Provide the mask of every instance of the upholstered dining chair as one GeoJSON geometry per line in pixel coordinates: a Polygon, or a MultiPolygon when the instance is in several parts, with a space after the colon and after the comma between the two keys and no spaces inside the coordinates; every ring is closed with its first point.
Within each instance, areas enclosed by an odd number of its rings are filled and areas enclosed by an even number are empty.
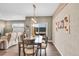
{"type": "MultiPolygon", "coordinates": [[[[36,55],[37,51],[37,47],[35,47],[34,43],[35,45],[35,40],[33,39],[26,39],[28,40],[24,41],[24,44],[26,44],[26,48],[24,48],[24,52],[25,56],[32,56],[36,55]]],[[[23,45],[23,47],[24,47],[24,46],[23,45]]]]}
{"type": "MultiPolygon", "coordinates": [[[[48,41],[48,37],[46,35],[42,40],[43,42],[41,44],[41,49],[44,49],[45,51],[45,57],[47,55],[46,50],[48,41]]],[[[39,46],[38,49],[40,48],[39,46]]]]}

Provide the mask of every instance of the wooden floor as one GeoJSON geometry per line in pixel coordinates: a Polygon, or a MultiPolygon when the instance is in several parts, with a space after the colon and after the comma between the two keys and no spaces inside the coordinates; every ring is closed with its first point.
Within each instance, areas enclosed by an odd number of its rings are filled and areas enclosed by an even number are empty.
{"type": "MultiPolygon", "coordinates": [[[[18,46],[16,45],[17,46],[13,46],[6,50],[0,50],[0,56],[18,56],[18,46]]],[[[52,43],[48,43],[47,50],[46,49],[47,53],[47,56],[62,56],[60,54],[52,43]]],[[[42,56],[45,56],[45,53],[43,49],[42,52],[42,56]]],[[[23,54],[22,53],[22,55],[23,55],[23,54]]],[[[39,57],[39,54],[38,55],[39,57]]]]}

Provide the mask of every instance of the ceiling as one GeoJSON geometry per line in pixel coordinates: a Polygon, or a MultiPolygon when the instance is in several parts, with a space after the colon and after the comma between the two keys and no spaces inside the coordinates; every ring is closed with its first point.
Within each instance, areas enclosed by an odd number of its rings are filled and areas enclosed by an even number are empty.
{"type": "MultiPolygon", "coordinates": [[[[34,12],[33,8],[32,4],[33,5],[32,3],[0,3],[0,19],[9,20],[24,20],[25,18],[25,16],[33,16],[34,12]]],[[[55,11],[57,8],[59,4],[60,3],[38,3],[34,4],[36,5],[36,16],[52,16],[55,11]]]]}

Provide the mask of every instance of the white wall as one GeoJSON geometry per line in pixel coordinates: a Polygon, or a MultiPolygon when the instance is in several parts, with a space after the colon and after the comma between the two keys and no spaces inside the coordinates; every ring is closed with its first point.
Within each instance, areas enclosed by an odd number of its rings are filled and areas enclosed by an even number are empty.
{"type": "Polygon", "coordinates": [[[53,41],[55,45],[59,51],[59,52],[63,53],[61,54],[65,56],[66,55],[75,55],[73,56],[78,55],[79,55],[79,4],[68,4],[68,5],[64,7],[64,9],[59,12],[54,18],[53,16],[52,26],[53,24],[52,30],[53,36],[52,34],[53,41]],[[56,32],[55,26],[56,28],[55,24],[55,20],[58,20],[56,19],[61,20],[62,20],[64,16],[65,16],[68,15],[70,16],[70,34],[65,32],[63,29],[61,29],[57,31],[56,32]]]}

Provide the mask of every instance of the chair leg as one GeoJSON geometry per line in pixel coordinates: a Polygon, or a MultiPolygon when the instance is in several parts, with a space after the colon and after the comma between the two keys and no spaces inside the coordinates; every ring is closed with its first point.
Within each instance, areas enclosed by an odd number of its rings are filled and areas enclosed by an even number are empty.
{"type": "Polygon", "coordinates": [[[45,56],[47,56],[46,49],[45,50],[45,56]]]}
{"type": "Polygon", "coordinates": [[[23,53],[25,57],[25,52],[23,47],[23,53]]]}
{"type": "Polygon", "coordinates": [[[37,48],[36,57],[38,54],[39,48],[38,50],[37,48]]]}
{"type": "Polygon", "coordinates": [[[40,46],[40,57],[41,55],[42,51],[41,48],[41,44],[40,46]]]}
{"type": "Polygon", "coordinates": [[[19,52],[19,57],[21,53],[20,43],[18,46],[19,52]]]}

